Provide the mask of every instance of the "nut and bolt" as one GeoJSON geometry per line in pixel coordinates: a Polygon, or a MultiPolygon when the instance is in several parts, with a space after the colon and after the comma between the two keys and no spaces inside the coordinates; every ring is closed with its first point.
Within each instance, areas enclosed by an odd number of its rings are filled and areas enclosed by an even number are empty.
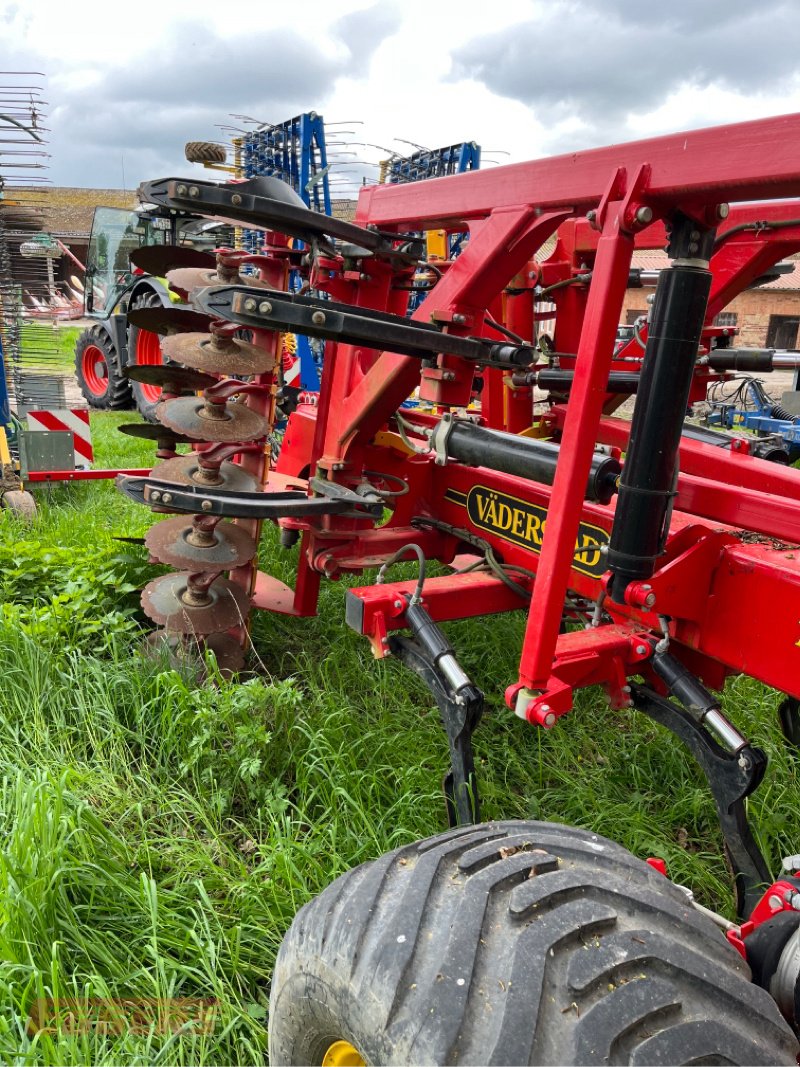
{"type": "Polygon", "coordinates": [[[542,722],[545,727],[551,727],[556,722],[556,717],[549,705],[545,704],[540,707],[540,712],[543,716],[542,722]]]}
{"type": "Polygon", "coordinates": [[[172,502],[173,497],[171,493],[166,492],[162,495],[161,499],[164,504],[168,504],[172,502]]]}
{"type": "Polygon", "coordinates": [[[247,298],[244,302],[244,309],[247,311],[255,311],[257,306],[256,300],[252,298],[247,298]]]}
{"type": "Polygon", "coordinates": [[[157,490],[153,490],[150,495],[150,499],[153,501],[159,501],[161,498],[161,492],[157,490]]]}
{"type": "Polygon", "coordinates": [[[597,217],[597,213],[595,210],[591,210],[586,214],[586,218],[589,223],[593,225],[595,224],[597,217]]]}
{"type": "Polygon", "coordinates": [[[645,607],[649,609],[655,605],[656,601],[656,595],[651,592],[646,595],[643,602],[645,607]]]}
{"type": "Polygon", "coordinates": [[[212,510],[213,506],[212,501],[206,499],[201,502],[200,506],[202,511],[207,512],[212,510]]]}
{"type": "Polygon", "coordinates": [[[638,208],[635,214],[635,218],[637,222],[644,225],[650,223],[653,218],[653,212],[652,208],[646,205],[643,205],[638,208]]]}
{"type": "Polygon", "coordinates": [[[648,650],[646,645],[642,644],[636,646],[635,651],[639,655],[645,655],[648,650]]]}
{"type": "Polygon", "coordinates": [[[456,378],[456,374],[451,371],[444,371],[442,374],[442,381],[454,381],[456,378]]]}
{"type": "Polygon", "coordinates": [[[189,188],[188,192],[191,197],[198,197],[200,192],[199,187],[194,185],[189,188]]]}
{"type": "Polygon", "coordinates": [[[187,186],[184,184],[178,184],[176,187],[176,193],[179,195],[186,195],[187,191],[187,186]]]}
{"type": "Polygon", "coordinates": [[[723,220],[727,218],[730,212],[730,205],[727,203],[721,203],[717,205],[716,212],[717,217],[719,220],[723,220]]]}
{"type": "Polygon", "coordinates": [[[452,315],[452,320],[454,324],[461,325],[465,324],[467,320],[465,314],[457,313],[452,315]]]}
{"type": "Polygon", "coordinates": [[[242,198],[240,194],[232,194],[231,201],[232,205],[236,206],[240,206],[242,202],[242,198]]]}
{"type": "Polygon", "coordinates": [[[326,316],[324,312],[318,310],[312,313],[311,318],[312,323],[319,326],[324,324],[326,320],[326,316]]]}
{"type": "Polygon", "coordinates": [[[264,314],[268,314],[272,313],[273,309],[273,305],[268,301],[263,301],[259,303],[258,308],[259,312],[264,314]]]}

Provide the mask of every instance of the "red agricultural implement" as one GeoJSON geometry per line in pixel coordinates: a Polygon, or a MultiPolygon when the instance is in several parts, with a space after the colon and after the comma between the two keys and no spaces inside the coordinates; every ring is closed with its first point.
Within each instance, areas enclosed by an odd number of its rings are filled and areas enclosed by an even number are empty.
{"type": "Polygon", "coordinates": [[[800,473],[757,454],[756,442],[706,436],[683,424],[688,405],[733,369],[797,365],[796,355],[736,348],[730,333],[711,324],[725,304],[800,247],[800,115],[665,137],[417,184],[364,189],[354,224],[316,216],[270,178],[227,184],[166,178],[143,186],[147,202],[267,231],[264,253],[247,260],[258,276],[242,278],[225,253],[201,268],[170,251],[171,282],[196,308],[143,311],[177,366],[129,371],[165,388],[156,434],[162,462],[149,477],[122,479],[122,491],[155,509],[177,515],[154,526],[146,539],[153,557],[177,569],[146,587],[143,605],[171,642],[213,647],[228,667],[240,662],[252,610],[312,616],[322,580],[379,567],[376,583],[348,591],[347,623],[370,639],[377,656],[394,655],[424,679],[441,711],[453,764],[446,788],[451,830],[346,874],[299,914],[281,949],[272,986],[271,1053],[274,1063],[559,1063],[794,1062],[800,1006],[800,857],[789,858],[777,879],[748,826],[745,801],[765,776],[766,758],[724,714],[717,694],[730,674],[745,673],[787,694],[781,715],[788,742],[800,740],[800,473]],[[592,833],[544,823],[481,824],[471,740],[484,702],[437,623],[513,610],[528,605],[518,676],[507,680],[506,702],[515,715],[546,729],[571,710],[576,689],[602,685],[613,708],[635,707],[682,739],[707,776],[735,877],[739,923],[703,911],[656,869],[592,833]],[[269,471],[266,441],[275,413],[275,369],[283,331],[326,340],[320,403],[292,413],[276,471],[269,471]],[[668,249],[645,330],[615,354],[615,338],[635,247],[668,249]],[[263,521],[279,523],[285,544],[302,539],[294,589],[255,566],[263,521]],[[457,259],[425,262],[425,231],[469,232],[457,259]],[[285,292],[289,266],[306,271],[313,296],[285,292]],[[417,581],[386,581],[392,563],[417,558],[417,581]],[[425,576],[428,559],[455,566],[444,576],[425,576]],[[426,288],[426,300],[407,318],[410,291],[426,288]],[[632,421],[613,414],[634,393],[632,421]],[[288,237],[306,242],[302,254],[288,248],[288,237]],[[187,457],[175,451],[184,439],[196,447],[187,457]],[[420,406],[400,407],[417,390],[420,406]]]}

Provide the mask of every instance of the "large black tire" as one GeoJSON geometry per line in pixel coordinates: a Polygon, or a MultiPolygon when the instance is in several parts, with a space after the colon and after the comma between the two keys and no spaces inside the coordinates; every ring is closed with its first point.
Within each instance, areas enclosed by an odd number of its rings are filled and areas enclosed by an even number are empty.
{"type": "Polygon", "coordinates": [[[218,143],[201,141],[199,142],[189,142],[185,144],[185,157],[189,162],[196,163],[211,163],[224,164],[226,160],[226,150],[224,146],[218,143]]]}
{"type": "Polygon", "coordinates": [[[91,407],[101,410],[125,410],[133,406],[130,385],[121,372],[119,356],[110,336],[102,326],[96,325],[82,332],[76,343],[75,354],[75,374],[84,399],[91,407]]]}
{"type": "MultiPolygon", "coordinates": [[[[166,362],[161,351],[161,337],[154,332],[129,324],[128,329],[128,366],[137,365],[161,365],[166,362]]],[[[157,422],[155,412],[161,396],[161,390],[132,380],[130,386],[135,406],[143,418],[150,422],[157,422]]],[[[156,292],[151,291],[139,294],[132,302],[129,311],[146,307],[161,306],[163,302],[156,292]]]]}
{"type": "Polygon", "coordinates": [[[400,849],[344,875],[298,913],[280,949],[273,978],[270,1011],[270,1061],[273,1065],[318,1064],[338,1040],[351,1044],[367,1063],[460,1064],[794,1064],[799,1045],[766,991],[752,984],[747,966],[714,925],[692,907],[683,891],[617,844],[586,831],[539,822],[507,822],[462,828],[400,849]]]}

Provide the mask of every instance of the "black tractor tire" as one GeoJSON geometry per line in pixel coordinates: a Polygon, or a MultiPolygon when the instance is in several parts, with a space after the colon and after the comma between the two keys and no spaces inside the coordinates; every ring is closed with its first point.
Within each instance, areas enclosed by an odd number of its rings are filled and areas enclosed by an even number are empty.
{"type": "MultiPolygon", "coordinates": [[[[159,334],[128,324],[128,367],[139,364],[152,365],[161,365],[167,362],[162,355],[160,345],[161,339],[159,334]]],[[[158,421],[155,414],[160,398],[161,390],[131,380],[130,386],[135,407],[146,421],[154,423],[158,421]]],[[[132,301],[129,310],[147,307],[161,306],[163,302],[156,292],[151,291],[138,294],[132,301]]]]}
{"type": "Polygon", "coordinates": [[[185,158],[192,163],[211,163],[224,164],[226,161],[226,150],[224,146],[213,142],[189,142],[185,144],[185,158]]]}
{"type": "Polygon", "coordinates": [[[121,373],[119,355],[108,332],[101,326],[95,325],[82,332],[78,338],[75,350],[75,375],[82,394],[88,405],[99,410],[128,410],[133,406],[130,384],[121,373]]]}
{"type": "Polygon", "coordinates": [[[396,850],[342,876],[298,913],[280,948],[272,981],[269,1030],[271,1065],[322,1064],[323,1060],[377,1064],[794,1064],[798,1050],[797,1040],[767,992],[753,984],[747,964],[708,918],[694,909],[684,892],[617,844],[584,830],[540,822],[506,822],[461,828],[396,850]]]}
{"type": "Polygon", "coordinates": [[[32,494],[24,490],[18,489],[12,489],[4,492],[0,498],[0,507],[11,512],[24,523],[29,523],[34,521],[37,515],[36,501],[32,494]]]}

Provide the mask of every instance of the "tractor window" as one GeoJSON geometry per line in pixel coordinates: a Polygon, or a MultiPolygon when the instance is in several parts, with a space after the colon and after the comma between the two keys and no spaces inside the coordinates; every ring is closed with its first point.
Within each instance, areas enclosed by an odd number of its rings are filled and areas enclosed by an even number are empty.
{"type": "Polygon", "coordinates": [[[131,279],[130,253],[145,242],[145,225],[136,212],[112,208],[96,208],[87,256],[87,267],[92,270],[92,310],[94,314],[109,314],[131,279]]]}

